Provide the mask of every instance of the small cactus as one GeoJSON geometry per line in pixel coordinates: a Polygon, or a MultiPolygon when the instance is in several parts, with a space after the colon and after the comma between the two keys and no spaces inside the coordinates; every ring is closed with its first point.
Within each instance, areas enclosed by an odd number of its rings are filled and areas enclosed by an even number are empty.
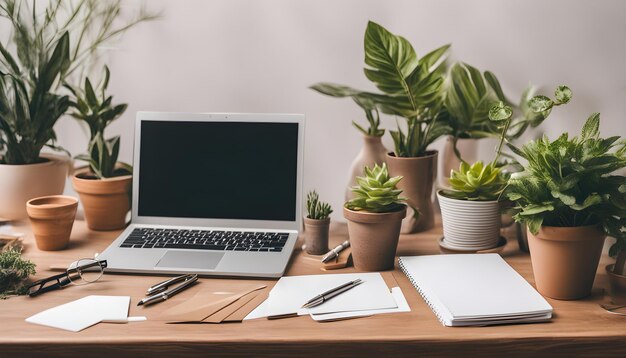
{"type": "Polygon", "coordinates": [[[308,213],[307,218],[312,219],[319,220],[323,220],[329,217],[329,216],[333,211],[331,207],[328,203],[322,202],[319,201],[319,194],[314,190],[307,194],[307,200],[306,205],[308,213]]]}

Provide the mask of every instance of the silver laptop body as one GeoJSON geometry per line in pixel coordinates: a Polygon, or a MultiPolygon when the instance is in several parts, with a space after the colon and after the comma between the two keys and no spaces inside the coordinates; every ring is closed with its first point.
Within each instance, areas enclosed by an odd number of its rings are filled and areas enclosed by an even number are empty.
{"type": "Polygon", "coordinates": [[[121,234],[97,259],[107,259],[107,272],[162,274],[194,273],[214,276],[280,277],[284,272],[296,242],[301,223],[304,126],[304,114],[235,114],[138,112],[135,128],[131,223],[121,234]]]}

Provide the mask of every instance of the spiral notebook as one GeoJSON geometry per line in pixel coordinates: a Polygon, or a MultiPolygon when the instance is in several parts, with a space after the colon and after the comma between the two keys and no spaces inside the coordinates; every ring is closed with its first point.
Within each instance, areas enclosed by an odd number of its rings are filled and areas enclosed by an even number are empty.
{"type": "Polygon", "coordinates": [[[544,298],[521,276],[497,254],[460,254],[456,255],[441,255],[406,257],[399,257],[399,266],[409,279],[444,326],[478,326],[502,324],[524,323],[548,321],[552,316],[552,308],[544,298]]]}

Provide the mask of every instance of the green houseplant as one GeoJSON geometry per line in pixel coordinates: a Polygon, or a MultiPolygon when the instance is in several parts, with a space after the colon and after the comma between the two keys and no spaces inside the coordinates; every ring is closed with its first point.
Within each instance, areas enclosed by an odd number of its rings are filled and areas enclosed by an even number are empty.
{"type": "MultiPolygon", "coordinates": [[[[570,137],[566,132],[555,140],[544,138],[532,141],[520,148],[510,146],[513,151],[527,161],[523,172],[514,174],[511,179],[507,191],[508,198],[515,202],[517,212],[514,219],[528,225],[528,236],[533,268],[538,290],[544,295],[559,299],[576,299],[588,295],[591,289],[606,234],[618,237],[622,243],[626,213],[626,178],[613,173],[626,166],[626,143],[617,136],[602,138],[599,131],[600,115],[594,112],[587,120],[578,136],[570,137]]],[[[561,86],[556,89],[554,100],[544,96],[535,96],[530,103],[534,110],[548,115],[554,106],[569,102],[572,94],[568,87],[561,86]]]]}
{"type": "Polygon", "coordinates": [[[75,88],[66,84],[73,96],[73,109],[72,116],[88,125],[91,137],[88,146],[88,154],[77,156],[77,159],[85,161],[89,164],[87,168],[77,171],[73,176],[72,181],[75,189],[79,194],[84,207],[87,224],[91,230],[112,230],[122,228],[126,222],[126,216],[130,208],[130,192],[132,181],[132,168],[128,164],[118,162],[120,142],[120,136],[115,136],[106,140],[104,132],[107,126],[122,115],[127,108],[127,104],[112,104],[113,97],[106,93],[110,77],[110,70],[105,65],[103,79],[95,89],[89,78],[85,78],[84,88],[75,88]]]}
{"type": "Polygon", "coordinates": [[[21,256],[21,248],[12,248],[5,251],[0,251],[0,299],[5,299],[11,296],[18,295],[23,295],[27,294],[27,286],[25,283],[30,276],[35,274],[35,264],[28,260],[23,259],[21,256]]]}
{"type": "Polygon", "coordinates": [[[329,216],[333,211],[329,204],[319,200],[319,196],[317,192],[313,190],[307,194],[306,207],[307,211],[307,215],[304,219],[306,252],[310,254],[317,255],[325,254],[328,250],[328,245],[330,218],[329,216]]]}
{"type": "Polygon", "coordinates": [[[358,185],[352,188],[355,194],[354,198],[346,202],[344,206],[344,216],[348,222],[348,228],[354,264],[358,270],[377,271],[392,269],[394,265],[394,260],[400,233],[401,223],[406,213],[406,198],[401,197],[402,190],[397,188],[397,184],[403,179],[399,176],[390,177],[385,163],[381,166],[376,165],[371,169],[367,167],[364,170],[365,176],[356,178],[358,185]]]}
{"type": "Polygon", "coordinates": [[[12,219],[21,219],[26,217],[25,201],[34,197],[59,194],[63,192],[66,177],[70,167],[70,159],[42,153],[44,147],[56,150],[62,149],[55,143],[54,125],[70,106],[70,100],[60,85],[67,79],[81,77],[100,46],[138,23],[155,17],[142,12],[134,19],[122,25],[115,21],[121,13],[120,1],[81,0],[77,1],[57,0],[46,2],[44,6],[36,6],[36,2],[5,0],[0,5],[0,19],[11,31],[8,42],[0,44],[0,216],[12,219]]]}
{"type": "Polygon", "coordinates": [[[501,151],[511,122],[512,108],[500,102],[489,110],[488,119],[501,129],[500,142],[497,148],[495,158],[490,163],[484,164],[481,160],[470,165],[464,161],[460,164],[459,170],[452,170],[450,176],[451,188],[438,191],[438,197],[441,208],[444,237],[441,243],[442,248],[448,251],[460,251],[464,252],[491,249],[497,246],[500,240],[500,197],[506,187],[509,175],[503,171],[503,166],[499,161],[501,151]]]}
{"type": "Polygon", "coordinates": [[[363,168],[367,166],[380,165],[386,161],[387,150],[383,144],[381,139],[386,130],[380,128],[380,113],[375,103],[370,99],[365,96],[360,95],[349,87],[331,83],[318,83],[310,87],[310,88],[322,94],[337,98],[351,97],[356,104],[364,111],[369,126],[367,128],[352,120],[353,126],[363,135],[364,145],[351,164],[350,175],[350,180],[345,193],[345,199],[348,200],[352,198],[352,193],[350,188],[356,184],[356,177],[364,175],[363,168]]]}

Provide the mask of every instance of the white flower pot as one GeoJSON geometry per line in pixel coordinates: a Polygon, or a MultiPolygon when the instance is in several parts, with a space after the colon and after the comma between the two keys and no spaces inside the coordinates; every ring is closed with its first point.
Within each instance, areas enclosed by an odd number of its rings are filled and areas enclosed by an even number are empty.
{"type": "Polygon", "coordinates": [[[500,206],[498,200],[490,201],[474,201],[454,199],[443,196],[439,191],[438,196],[441,209],[444,236],[443,243],[446,248],[461,251],[470,251],[490,249],[497,246],[499,240],[501,223],[500,216],[500,206]]]}
{"type": "Polygon", "coordinates": [[[21,220],[27,218],[26,203],[30,199],[43,196],[56,195],[63,194],[66,179],[71,169],[71,158],[50,154],[42,154],[41,157],[49,160],[41,163],[22,165],[14,165],[0,164],[0,217],[11,220],[21,220]]]}

